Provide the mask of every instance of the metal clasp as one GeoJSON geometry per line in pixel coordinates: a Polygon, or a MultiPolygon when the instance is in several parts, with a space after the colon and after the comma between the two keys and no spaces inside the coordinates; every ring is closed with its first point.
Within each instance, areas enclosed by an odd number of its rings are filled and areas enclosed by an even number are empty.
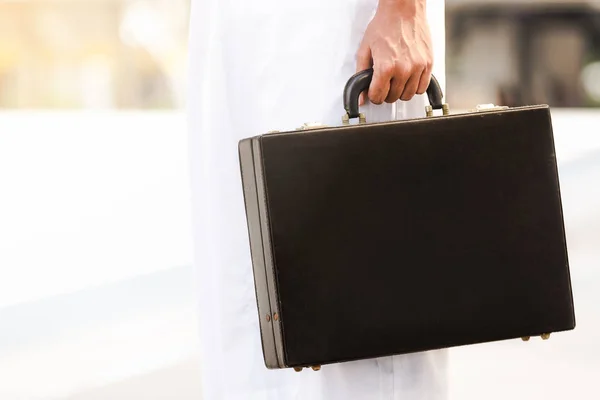
{"type": "Polygon", "coordinates": [[[296,129],[297,131],[306,130],[318,129],[327,127],[327,125],[317,122],[314,122],[310,123],[305,123],[300,127],[296,129]]]}
{"type": "Polygon", "coordinates": [[[495,111],[506,110],[510,108],[507,106],[500,106],[493,104],[478,104],[475,109],[469,111],[474,112],[484,112],[495,111]]]}
{"type": "MultiPolygon", "coordinates": [[[[348,113],[346,113],[342,118],[343,125],[350,125],[350,118],[348,113]]],[[[368,121],[366,121],[366,117],[364,113],[360,113],[359,116],[359,124],[364,124],[368,121]]]]}
{"type": "MultiPolygon", "coordinates": [[[[426,116],[429,117],[433,117],[434,115],[434,111],[432,106],[431,105],[427,105],[425,109],[426,111],[426,116]]],[[[445,103],[442,106],[442,112],[444,116],[448,116],[450,113],[449,105],[445,103]]]]}

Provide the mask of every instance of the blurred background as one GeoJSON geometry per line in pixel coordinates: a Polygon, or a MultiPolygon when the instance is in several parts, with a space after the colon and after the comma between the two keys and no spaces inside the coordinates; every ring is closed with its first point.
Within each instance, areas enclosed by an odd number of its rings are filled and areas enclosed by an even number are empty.
{"type": "Polygon", "coordinates": [[[184,103],[186,53],[189,0],[24,0],[22,1],[0,1],[0,108],[12,109],[180,109],[184,103]]]}
{"type": "MultiPolygon", "coordinates": [[[[0,0],[0,400],[73,399],[200,399],[199,360],[191,252],[185,101],[189,0],[0,0]]],[[[446,0],[447,99],[454,110],[466,110],[481,102],[514,106],[546,102],[552,108],[578,321],[576,332],[556,335],[548,342],[506,342],[452,350],[451,357],[451,399],[599,399],[596,377],[600,375],[600,290],[600,132],[600,0],[446,0]]]]}
{"type": "Polygon", "coordinates": [[[447,0],[447,54],[448,92],[455,107],[470,107],[474,104],[489,102],[511,106],[531,104],[548,104],[553,107],[582,108],[596,107],[600,105],[600,0],[447,0]]]}

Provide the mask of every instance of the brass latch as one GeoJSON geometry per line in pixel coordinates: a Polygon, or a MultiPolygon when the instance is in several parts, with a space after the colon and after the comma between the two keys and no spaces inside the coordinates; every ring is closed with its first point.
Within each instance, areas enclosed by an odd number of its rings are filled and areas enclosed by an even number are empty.
{"type": "MultiPolygon", "coordinates": [[[[434,110],[432,106],[431,105],[427,105],[425,111],[426,109],[426,116],[429,117],[433,117],[434,115],[434,110]]],[[[445,103],[443,104],[442,105],[442,113],[444,116],[448,116],[450,113],[449,105],[445,103]]]]}
{"type": "Polygon", "coordinates": [[[470,110],[470,112],[482,112],[497,111],[509,109],[509,107],[507,106],[500,106],[493,104],[478,104],[475,109],[470,110]]]}
{"type": "Polygon", "coordinates": [[[318,122],[313,122],[311,123],[305,123],[300,127],[295,130],[299,131],[304,130],[309,130],[325,128],[328,126],[318,122]]]}

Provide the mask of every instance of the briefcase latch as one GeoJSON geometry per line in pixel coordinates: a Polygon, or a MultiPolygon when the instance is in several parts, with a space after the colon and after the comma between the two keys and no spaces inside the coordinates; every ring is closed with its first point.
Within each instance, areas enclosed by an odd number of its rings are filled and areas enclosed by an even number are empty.
{"type": "Polygon", "coordinates": [[[304,130],[309,130],[325,128],[328,126],[319,122],[312,122],[310,123],[305,123],[300,127],[295,130],[299,131],[304,130]]]}
{"type": "Polygon", "coordinates": [[[471,110],[471,112],[483,112],[498,111],[510,109],[509,108],[508,106],[500,106],[493,104],[478,104],[475,109],[471,110]]]}

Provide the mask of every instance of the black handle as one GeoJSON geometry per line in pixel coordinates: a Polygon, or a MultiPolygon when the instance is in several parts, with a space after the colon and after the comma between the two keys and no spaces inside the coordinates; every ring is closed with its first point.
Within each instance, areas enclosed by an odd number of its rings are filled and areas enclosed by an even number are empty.
{"type": "MultiPolygon", "coordinates": [[[[350,118],[359,118],[359,97],[361,93],[369,88],[373,77],[373,69],[371,68],[357,73],[350,78],[345,86],[343,99],[344,103],[344,107],[350,118]]],[[[443,108],[443,94],[440,85],[436,78],[432,74],[430,83],[427,90],[427,94],[430,104],[435,111],[443,108]]]]}

